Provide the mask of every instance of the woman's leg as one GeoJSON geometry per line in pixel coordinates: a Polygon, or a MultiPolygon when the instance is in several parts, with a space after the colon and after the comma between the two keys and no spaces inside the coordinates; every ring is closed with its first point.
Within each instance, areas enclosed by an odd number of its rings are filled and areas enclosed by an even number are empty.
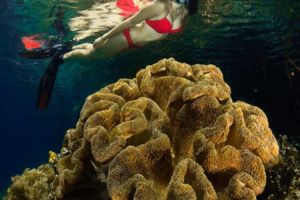
{"type": "Polygon", "coordinates": [[[63,56],[63,60],[66,61],[74,59],[77,59],[84,58],[92,54],[94,50],[93,45],[91,44],[87,45],[89,44],[86,43],[81,45],[84,45],[80,47],[85,47],[83,48],[79,48],[80,45],[75,46],[74,50],[73,50],[69,52],[64,54],[63,56]]]}
{"type": "Polygon", "coordinates": [[[109,38],[107,42],[102,46],[96,49],[95,49],[91,43],[86,43],[78,45],[77,45],[72,48],[73,50],[67,53],[63,56],[64,61],[73,60],[71,59],[90,58],[111,57],[125,50],[129,47],[126,39],[123,34],[124,33],[120,33],[116,35],[109,38]]]}
{"type": "Polygon", "coordinates": [[[100,52],[98,53],[105,57],[111,57],[118,54],[123,51],[129,48],[129,46],[126,39],[123,34],[124,33],[120,33],[116,35],[109,38],[107,42],[102,46],[100,48],[96,49],[96,52],[100,52]]]}
{"type": "Polygon", "coordinates": [[[82,44],[76,45],[72,47],[72,50],[81,49],[87,49],[91,48],[92,44],[90,43],[84,43],[82,44]]]}

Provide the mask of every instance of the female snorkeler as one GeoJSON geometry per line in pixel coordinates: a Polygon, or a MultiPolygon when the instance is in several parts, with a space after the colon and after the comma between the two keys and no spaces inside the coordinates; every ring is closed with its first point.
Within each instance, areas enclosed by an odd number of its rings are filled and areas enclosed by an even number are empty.
{"type": "MultiPolygon", "coordinates": [[[[53,57],[41,80],[38,94],[37,107],[40,108],[46,108],[48,104],[54,84],[57,71],[60,64],[66,61],[81,58],[90,58],[111,57],[129,48],[141,47],[151,42],[163,39],[169,34],[177,33],[182,31],[184,17],[188,14],[191,15],[197,13],[198,0],[176,0],[176,2],[169,0],[155,0],[147,3],[140,8],[135,1],[139,0],[117,0],[116,5],[121,11],[119,15],[124,16],[124,20],[109,31],[94,41],[94,43],[85,43],[73,46],[73,42],[70,42],[59,44],[50,41],[44,42],[41,48],[33,48],[21,53],[21,55],[27,58],[38,58],[53,57]]],[[[39,42],[34,40],[36,38],[26,38],[33,42],[39,42]]]]}
{"type": "Polygon", "coordinates": [[[148,3],[135,14],[128,18],[105,34],[95,40],[94,44],[86,43],[74,46],[72,51],[65,54],[62,58],[65,60],[87,56],[92,58],[101,56],[109,57],[117,54],[128,48],[141,47],[149,43],[150,42],[160,40],[164,38],[169,34],[177,33],[182,31],[184,17],[188,14],[195,14],[197,11],[197,0],[179,0],[176,2],[169,0],[156,0],[148,3]]]}

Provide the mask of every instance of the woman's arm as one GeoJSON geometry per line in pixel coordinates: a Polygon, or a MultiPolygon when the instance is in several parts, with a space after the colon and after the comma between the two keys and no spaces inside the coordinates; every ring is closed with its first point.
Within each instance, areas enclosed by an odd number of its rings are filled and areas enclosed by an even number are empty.
{"type": "Polygon", "coordinates": [[[143,20],[151,18],[157,16],[163,12],[166,8],[166,6],[164,2],[157,0],[155,0],[148,5],[144,7],[138,12],[132,16],[125,20],[121,23],[105,34],[95,40],[94,45],[99,46],[95,43],[97,43],[101,41],[103,42],[110,37],[121,32],[126,29],[132,27],[137,24],[143,21],[143,20]]]}

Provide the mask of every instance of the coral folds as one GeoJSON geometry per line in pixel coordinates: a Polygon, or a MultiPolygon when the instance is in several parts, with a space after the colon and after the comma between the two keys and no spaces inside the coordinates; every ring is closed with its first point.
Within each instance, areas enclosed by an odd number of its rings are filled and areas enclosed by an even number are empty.
{"type": "MultiPolygon", "coordinates": [[[[62,150],[54,167],[57,174],[53,182],[56,198],[61,199],[70,199],[78,190],[91,196],[92,192],[101,199],[125,200],[129,199],[142,200],[193,200],[203,199],[208,200],[221,199],[252,200],[262,193],[266,185],[266,176],[265,169],[277,164],[279,159],[279,146],[269,127],[267,117],[261,109],[241,101],[233,102],[230,87],[223,81],[223,75],[219,69],[212,65],[190,65],[178,62],[173,59],[163,59],[157,63],[149,66],[139,71],[134,79],[122,79],[106,87],[87,97],[80,114],[76,127],[67,131],[62,150]]],[[[98,199],[85,196],[81,199],[98,199]]]]}

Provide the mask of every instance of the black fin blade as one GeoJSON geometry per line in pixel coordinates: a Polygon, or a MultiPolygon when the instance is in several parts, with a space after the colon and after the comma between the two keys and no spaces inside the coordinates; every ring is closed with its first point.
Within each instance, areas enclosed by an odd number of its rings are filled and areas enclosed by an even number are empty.
{"type": "Polygon", "coordinates": [[[60,64],[62,64],[62,57],[60,56],[55,56],[51,61],[48,66],[43,75],[40,81],[37,97],[36,107],[39,109],[46,109],[48,106],[51,96],[54,84],[55,84],[56,77],[60,64]]]}

